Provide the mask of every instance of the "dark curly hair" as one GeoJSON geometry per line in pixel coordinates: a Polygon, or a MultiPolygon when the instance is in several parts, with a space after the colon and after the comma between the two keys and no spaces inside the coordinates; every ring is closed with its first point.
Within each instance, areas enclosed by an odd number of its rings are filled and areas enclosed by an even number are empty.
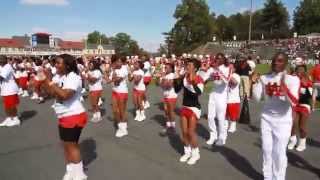
{"type": "Polygon", "coordinates": [[[67,74],[71,73],[69,72],[75,72],[73,73],[79,74],[78,68],[77,67],[77,63],[75,57],[71,55],[67,54],[64,54],[57,56],[57,59],[60,58],[62,59],[66,69],[67,74]]]}

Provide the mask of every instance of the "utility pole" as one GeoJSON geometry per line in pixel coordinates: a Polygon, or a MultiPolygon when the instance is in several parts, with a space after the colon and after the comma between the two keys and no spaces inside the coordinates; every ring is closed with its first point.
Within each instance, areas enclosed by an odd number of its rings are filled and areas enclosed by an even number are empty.
{"type": "Polygon", "coordinates": [[[251,38],[252,32],[252,23],[253,9],[253,0],[250,0],[251,2],[250,14],[249,29],[249,35],[248,42],[249,46],[251,44],[251,40],[252,36],[251,38]]]}

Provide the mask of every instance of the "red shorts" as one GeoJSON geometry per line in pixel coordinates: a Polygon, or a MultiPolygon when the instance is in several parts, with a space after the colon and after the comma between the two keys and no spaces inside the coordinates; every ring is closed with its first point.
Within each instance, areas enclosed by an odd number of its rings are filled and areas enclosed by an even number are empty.
{"type": "Polygon", "coordinates": [[[28,79],[28,77],[20,77],[18,83],[19,81],[19,86],[23,89],[27,89],[28,79]]]}
{"type": "Polygon", "coordinates": [[[113,91],[112,94],[112,98],[123,100],[127,100],[128,98],[128,93],[120,93],[113,91]]]}
{"type": "Polygon", "coordinates": [[[166,103],[176,103],[177,99],[178,98],[163,98],[163,102],[166,103]]]}
{"type": "Polygon", "coordinates": [[[65,117],[59,118],[59,126],[63,127],[64,128],[72,128],[79,127],[83,128],[86,125],[87,121],[87,113],[85,112],[75,115],[73,115],[65,117]]]}
{"type": "Polygon", "coordinates": [[[91,91],[89,92],[90,96],[95,97],[101,97],[103,90],[98,90],[96,91],[91,91]]]}
{"type": "Polygon", "coordinates": [[[298,105],[293,108],[294,112],[299,113],[301,113],[305,115],[310,115],[311,111],[311,109],[305,106],[307,106],[311,107],[308,105],[299,105],[301,104],[298,105]]]}
{"type": "Polygon", "coordinates": [[[19,98],[17,94],[14,95],[4,96],[3,97],[3,104],[5,109],[14,108],[16,108],[19,103],[19,98]]]}
{"type": "Polygon", "coordinates": [[[145,95],[145,91],[144,91],[133,89],[133,95],[136,96],[144,96],[145,95]]]}
{"type": "Polygon", "coordinates": [[[227,104],[226,117],[229,120],[233,121],[237,121],[239,119],[240,115],[240,111],[241,107],[240,103],[230,103],[232,104],[227,104]]]}
{"type": "Polygon", "coordinates": [[[146,86],[149,85],[152,79],[151,75],[150,77],[144,77],[144,83],[146,86]]]}
{"type": "Polygon", "coordinates": [[[181,117],[185,117],[189,119],[189,118],[196,117],[197,120],[197,117],[195,113],[190,109],[183,107],[182,109],[181,107],[180,114],[181,117]]]}

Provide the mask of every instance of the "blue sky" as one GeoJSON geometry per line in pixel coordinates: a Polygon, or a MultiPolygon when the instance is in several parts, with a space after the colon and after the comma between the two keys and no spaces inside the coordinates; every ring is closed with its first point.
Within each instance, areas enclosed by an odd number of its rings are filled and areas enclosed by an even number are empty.
{"type": "MultiPolygon", "coordinates": [[[[88,33],[97,30],[104,33],[109,37],[119,32],[125,32],[131,35],[133,39],[136,39],[143,48],[152,51],[156,51],[163,39],[162,32],[166,32],[171,29],[175,21],[172,16],[177,5],[182,0],[2,0],[0,8],[1,22],[0,37],[9,37],[13,35],[17,35],[30,34],[34,32],[49,32],[59,37],[70,40],[79,40],[84,37],[88,33]]],[[[229,15],[233,13],[247,10],[249,8],[250,0],[207,0],[211,10],[218,14],[222,14],[229,15]]],[[[300,0],[282,0],[291,14],[298,4],[300,0]]],[[[259,8],[263,6],[264,0],[254,0],[254,7],[259,8]]]]}

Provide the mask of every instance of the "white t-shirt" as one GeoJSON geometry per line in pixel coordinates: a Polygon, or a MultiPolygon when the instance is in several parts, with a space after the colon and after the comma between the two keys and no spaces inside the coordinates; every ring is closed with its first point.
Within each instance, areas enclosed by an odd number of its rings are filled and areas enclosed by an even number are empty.
{"type": "Polygon", "coordinates": [[[128,93],[127,81],[128,71],[126,67],[127,66],[123,66],[119,69],[115,69],[111,74],[111,77],[109,78],[112,78],[114,72],[116,75],[116,77],[119,77],[124,79],[117,85],[114,84],[112,90],[118,93],[128,93]]]}
{"type": "Polygon", "coordinates": [[[149,61],[145,61],[144,64],[144,68],[142,68],[146,71],[145,72],[144,76],[147,77],[151,77],[151,65],[149,61]]]}
{"type": "Polygon", "coordinates": [[[102,84],[102,74],[100,70],[96,70],[88,72],[89,75],[94,78],[98,80],[97,81],[93,83],[89,83],[89,91],[101,91],[103,89],[102,84]]]}
{"type": "Polygon", "coordinates": [[[9,64],[7,64],[0,68],[0,75],[3,79],[0,86],[1,88],[1,96],[7,96],[14,95],[18,93],[19,89],[15,81],[14,76],[14,71],[11,65],[9,64]]]}
{"type": "Polygon", "coordinates": [[[67,75],[61,77],[57,76],[54,82],[56,83],[57,82],[59,86],[63,89],[69,89],[75,91],[75,94],[69,99],[65,101],[60,102],[56,101],[57,102],[53,106],[58,117],[59,118],[66,117],[83,113],[85,110],[80,100],[81,97],[82,83],[81,77],[73,72],[72,72],[67,75]]]}
{"type": "Polygon", "coordinates": [[[221,65],[217,68],[209,68],[209,72],[211,80],[213,81],[214,87],[212,91],[213,92],[221,94],[227,92],[228,82],[229,84],[229,79],[231,75],[231,71],[230,67],[226,67],[225,65],[221,65]]]}
{"type": "Polygon", "coordinates": [[[232,86],[229,82],[228,91],[228,98],[227,103],[229,104],[234,103],[238,103],[242,102],[240,100],[240,86],[239,86],[241,82],[241,79],[239,75],[235,73],[233,73],[231,78],[235,80],[236,80],[236,84],[232,84],[232,86]]]}
{"type": "Polygon", "coordinates": [[[134,89],[140,91],[145,91],[146,89],[143,78],[144,77],[144,73],[143,70],[140,69],[138,70],[133,71],[133,77],[140,76],[141,78],[138,84],[134,84],[134,89]]]}
{"type": "MultiPolygon", "coordinates": [[[[163,94],[164,94],[164,98],[177,98],[177,94],[172,86],[170,89],[164,89],[163,94]]],[[[170,73],[166,75],[162,78],[165,80],[174,80],[175,76],[175,74],[174,73],[170,73]]]]}

